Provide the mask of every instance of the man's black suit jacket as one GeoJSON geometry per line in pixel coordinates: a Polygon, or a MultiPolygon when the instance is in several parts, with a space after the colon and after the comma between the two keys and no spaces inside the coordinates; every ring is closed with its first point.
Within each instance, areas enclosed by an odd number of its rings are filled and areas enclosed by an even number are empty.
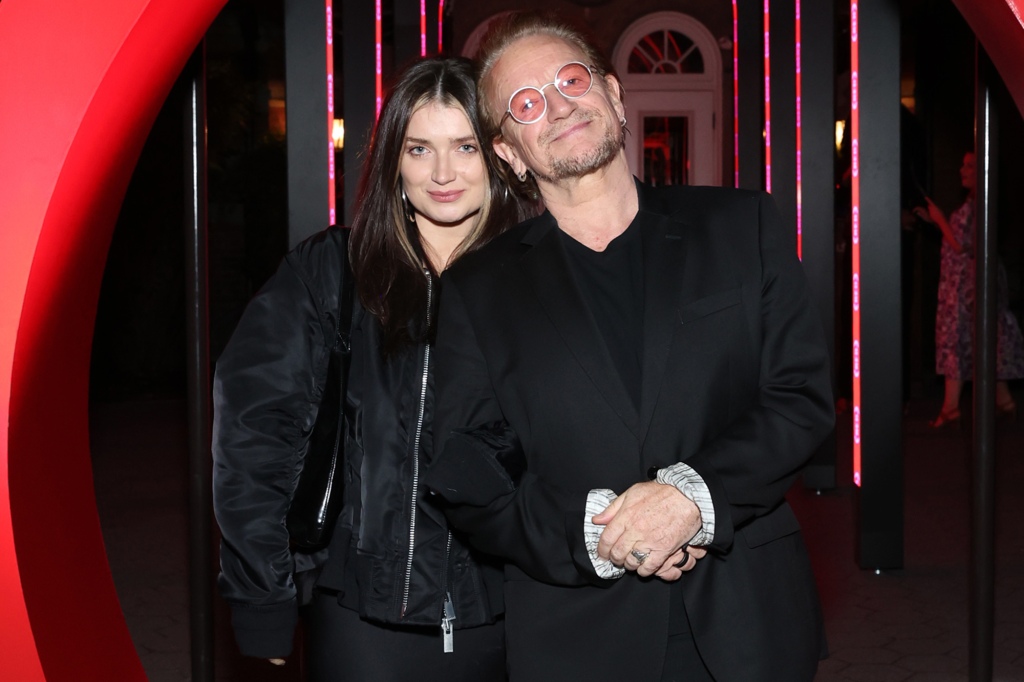
{"type": "Polygon", "coordinates": [[[824,643],[817,593],[796,518],[783,497],[799,470],[832,427],[834,417],[827,350],[792,238],[783,230],[774,202],[767,194],[717,188],[688,187],[650,188],[637,183],[644,250],[643,373],[639,411],[625,388],[571,274],[553,217],[548,213],[520,225],[457,264],[444,277],[436,346],[435,452],[442,462],[450,433],[493,422],[506,422],[522,442],[527,471],[496,493],[474,498],[472,488],[495,489],[471,466],[445,483],[449,520],[480,549],[507,560],[505,591],[509,670],[513,680],[658,680],[665,654],[671,590],[681,590],[699,652],[715,679],[740,682],[812,680],[824,643]],[[628,574],[619,580],[600,580],[587,555],[582,532],[586,496],[592,488],[620,491],[648,478],[649,469],[687,461],[707,482],[715,505],[714,541],[707,556],[675,584],[628,574]]]}

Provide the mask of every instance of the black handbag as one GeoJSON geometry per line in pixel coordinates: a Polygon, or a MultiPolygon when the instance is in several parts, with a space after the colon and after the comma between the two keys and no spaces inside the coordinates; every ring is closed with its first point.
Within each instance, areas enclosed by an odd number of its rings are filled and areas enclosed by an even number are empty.
{"type": "Polygon", "coordinates": [[[334,346],[331,348],[326,384],[286,520],[293,550],[309,554],[326,548],[329,543],[341,510],[344,484],[344,407],[351,351],[350,331],[353,305],[352,276],[347,252],[348,230],[342,227],[340,245],[342,269],[339,286],[337,326],[334,346]]]}

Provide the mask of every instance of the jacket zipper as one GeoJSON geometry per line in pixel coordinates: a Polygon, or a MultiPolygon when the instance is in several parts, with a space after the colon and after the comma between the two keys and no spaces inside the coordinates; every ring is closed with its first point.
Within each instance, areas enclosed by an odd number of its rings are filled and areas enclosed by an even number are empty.
{"type": "Polygon", "coordinates": [[[452,621],[456,620],[456,615],[454,606],[448,586],[448,570],[452,540],[452,534],[449,529],[447,536],[446,548],[442,572],[443,570],[441,583],[445,591],[445,597],[443,607],[442,620],[441,624],[443,637],[443,649],[444,653],[452,653],[454,650],[452,621]]]}
{"type": "MultiPolygon", "coordinates": [[[[422,429],[425,413],[425,403],[428,384],[428,376],[431,346],[427,342],[424,346],[424,355],[418,415],[414,437],[412,462],[413,466],[413,475],[411,491],[408,554],[401,612],[403,618],[408,605],[410,594],[416,530],[416,520],[419,474],[419,452],[422,429]]],[[[428,283],[427,314],[427,328],[431,324],[432,289],[432,280],[429,271],[425,271],[428,283]]]]}

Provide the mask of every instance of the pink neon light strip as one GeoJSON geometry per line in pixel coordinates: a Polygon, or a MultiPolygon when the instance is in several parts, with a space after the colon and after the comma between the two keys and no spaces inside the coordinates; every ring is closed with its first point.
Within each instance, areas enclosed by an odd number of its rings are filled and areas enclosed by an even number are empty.
{"type": "Polygon", "coordinates": [[[852,318],[853,404],[853,477],[855,485],[861,486],[862,452],[862,434],[861,351],[860,281],[861,257],[859,239],[860,217],[859,213],[861,202],[859,172],[859,139],[860,131],[859,108],[859,43],[858,4],[857,0],[851,0],[851,158],[852,223],[851,227],[852,287],[852,318]]]}
{"type": "Polygon", "coordinates": [[[764,88],[765,106],[764,110],[765,124],[765,138],[764,142],[765,154],[765,191],[771,192],[771,98],[770,75],[770,0],[764,0],[764,17],[763,22],[764,34],[763,38],[764,44],[764,88]]]}
{"type": "Polygon", "coordinates": [[[426,0],[420,0],[420,56],[426,56],[427,52],[426,23],[427,25],[426,8],[426,0]]]}
{"type": "Polygon", "coordinates": [[[445,3],[444,0],[439,0],[438,7],[438,53],[443,53],[443,25],[444,7],[445,3]]]}
{"type": "Polygon", "coordinates": [[[382,104],[382,13],[381,0],[375,0],[375,84],[376,106],[376,117],[379,117],[382,104]]]}
{"type": "Polygon", "coordinates": [[[733,107],[734,119],[733,123],[734,141],[734,185],[737,189],[740,185],[739,164],[739,102],[738,89],[739,85],[738,32],[738,13],[737,0],[732,0],[733,62],[733,107]]]}
{"type": "Polygon", "coordinates": [[[795,58],[796,76],[795,80],[796,96],[796,210],[797,250],[798,258],[802,261],[802,100],[802,89],[801,12],[801,0],[795,0],[795,43],[796,47],[795,58]]]}
{"type": "Polygon", "coordinates": [[[333,48],[333,0],[325,0],[326,26],[327,115],[328,172],[329,179],[328,194],[329,222],[330,226],[336,224],[336,192],[335,181],[336,175],[335,158],[336,152],[333,139],[334,105],[334,71],[333,48]]]}

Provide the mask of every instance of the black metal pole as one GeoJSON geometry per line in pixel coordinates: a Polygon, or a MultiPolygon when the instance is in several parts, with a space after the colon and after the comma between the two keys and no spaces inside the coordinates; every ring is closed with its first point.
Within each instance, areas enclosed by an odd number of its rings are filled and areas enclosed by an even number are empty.
{"type": "MultiPolygon", "coordinates": [[[[421,50],[420,39],[420,4],[418,0],[393,0],[394,34],[393,54],[395,67],[400,68],[407,64],[420,55],[421,50]]],[[[426,3],[430,5],[434,3],[426,3]]]]}
{"type": "MultiPolygon", "coordinates": [[[[801,155],[802,173],[803,266],[811,286],[811,296],[820,314],[834,368],[836,352],[834,331],[837,315],[850,316],[850,310],[835,310],[835,241],[834,136],[836,116],[835,109],[835,9],[833,3],[810,0],[799,0],[801,4],[802,41],[802,150],[801,155]]],[[[836,488],[837,442],[835,430],[816,451],[803,473],[803,486],[819,491],[836,488]]]]}
{"type": "MultiPolygon", "coordinates": [[[[333,149],[330,145],[330,131],[328,127],[328,73],[327,50],[334,47],[326,42],[327,18],[324,1],[316,0],[284,0],[284,22],[287,131],[286,135],[289,248],[332,224],[330,208],[330,162],[333,149]]],[[[370,60],[362,62],[358,70],[373,72],[372,50],[370,60]]],[[[351,121],[345,117],[347,147],[352,137],[351,121]]],[[[374,4],[365,2],[350,3],[366,8],[372,19],[374,4]]],[[[349,69],[342,66],[335,71],[339,80],[344,81],[349,69]]],[[[368,24],[371,37],[373,24],[371,20],[368,24]]],[[[348,184],[346,180],[346,199],[348,199],[348,184]]],[[[370,88],[372,97],[373,82],[371,78],[370,88]]],[[[332,20],[338,19],[332,10],[332,20]]],[[[334,2],[335,8],[343,3],[334,2]]]]}
{"type": "MultiPolygon", "coordinates": [[[[764,54],[763,3],[758,0],[739,0],[737,5],[738,17],[739,135],[739,171],[738,186],[747,189],[759,190],[764,189],[764,54]]],[[[733,185],[733,179],[728,178],[724,184],[733,185]]]]}
{"type": "Polygon", "coordinates": [[[997,254],[996,201],[997,130],[991,87],[993,68],[983,48],[976,44],[976,165],[975,258],[976,271],[974,369],[974,417],[972,521],[969,664],[971,682],[991,682],[993,673],[994,590],[994,528],[996,341],[997,254]]]}
{"type": "Polygon", "coordinates": [[[859,346],[861,389],[860,433],[862,453],[859,495],[858,563],[863,569],[902,569],[904,561],[904,460],[902,436],[901,355],[900,236],[900,153],[899,70],[893,67],[900,60],[900,5],[898,0],[860,0],[858,24],[860,137],[858,146],[860,193],[859,221],[860,271],[855,305],[859,306],[861,336],[859,346]]]}
{"type": "Polygon", "coordinates": [[[344,73],[342,86],[343,112],[346,129],[346,139],[343,153],[344,183],[344,221],[339,220],[338,224],[351,225],[354,211],[354,202],[358,187],[359,172],[365,158],[365,151],[376,116],[374,70],[366,67],[373,64],[375,59],[374,26],[374,5],[369,2],[343,2],[341,11],[343,34],[341,44],[342,61],[344,73]]]}
{"type": "Polygon", "coordinates": [[[770,15],[772,19],[770,28],[771,84],[770,92],[771,102],[771,192],[782,216],[783,223],[790,232],[794,251],[797,243],[796,125],[796,37],[795,32],[796,0],[770,0],[770,15]]]}
{"type": "Polygon", "coordinates": [[[193,682],[212,682],[214,678],[212,581],[211,574],[212,560],[211,421],[209,357],[207,230],[207,156],[205,70],[205,38],[191,57],[188,67],[191,78],[185,112],[186,150],[186,202],[185,213],[186,267],[187,386],[189,464],[189,572],[191,665],[193,682]]]}

